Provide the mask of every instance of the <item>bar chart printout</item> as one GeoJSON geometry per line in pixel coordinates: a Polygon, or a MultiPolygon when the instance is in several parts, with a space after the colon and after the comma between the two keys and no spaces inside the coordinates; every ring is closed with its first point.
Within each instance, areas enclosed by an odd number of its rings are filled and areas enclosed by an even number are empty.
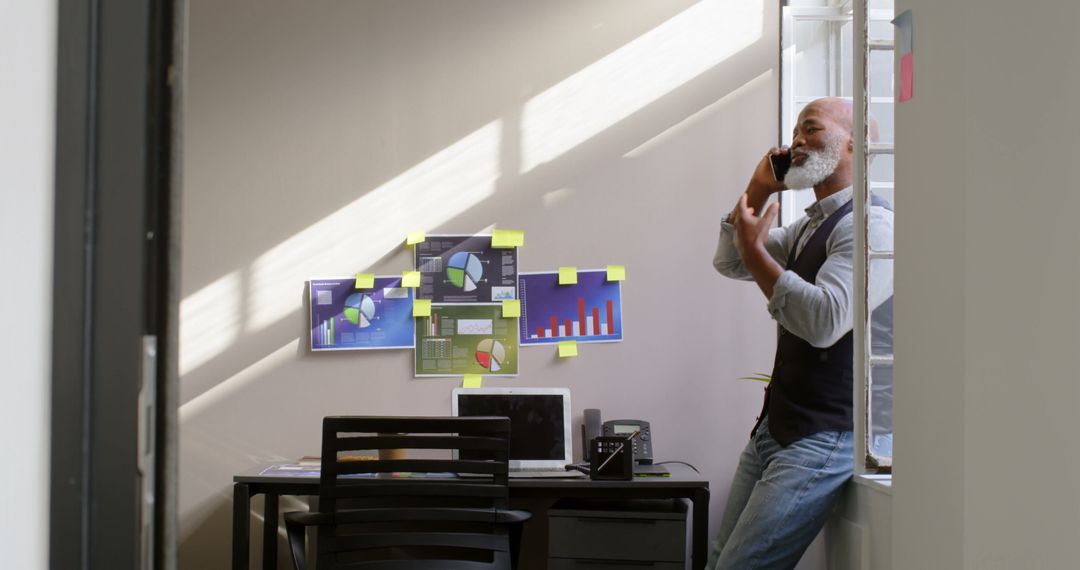
{"type": "Polygon", "coordinates": [[[558,285],[558,272],[520,273],[518,295],[522,305],[522,313],[519,322],[521,345],[554,344],[564,340],[575,340],[579,342],[617,342],[623,339],[621,295],[621,281],[607,281],[606,270],[583,270],[578,272],[578,283],[574,285],[558,285]]]}

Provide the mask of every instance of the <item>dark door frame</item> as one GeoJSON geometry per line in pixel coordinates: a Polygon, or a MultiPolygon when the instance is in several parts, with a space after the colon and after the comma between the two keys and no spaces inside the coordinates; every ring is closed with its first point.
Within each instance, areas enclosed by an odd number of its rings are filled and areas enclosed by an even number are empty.
{"type": "Polygon", "coordinates": [[[175,217],[171,156],[173,91],[168,80],[173,57],[174,0],[58,0],[55,203],[51,441],[50,568],[59,569],[175,568],[175,443],[176,338],[175,217]],[[140,393],[158,395],[140,409],[140,393]],[[141,533],[150,521],[154,532],[143,539],[141,533]]]}

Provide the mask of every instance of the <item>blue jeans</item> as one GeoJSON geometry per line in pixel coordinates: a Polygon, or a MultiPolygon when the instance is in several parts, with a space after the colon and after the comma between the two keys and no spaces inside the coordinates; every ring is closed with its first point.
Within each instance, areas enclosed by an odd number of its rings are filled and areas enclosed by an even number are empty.
{"type": "Polygon", "coordinates": [[[770,435],[766,418],[742,453],[717,535],[706,566],[710,570],[792,569],[823,526],[853,471],[853,432],[820,432],[803,438],[786,447],[781,447],[770,435]]]}

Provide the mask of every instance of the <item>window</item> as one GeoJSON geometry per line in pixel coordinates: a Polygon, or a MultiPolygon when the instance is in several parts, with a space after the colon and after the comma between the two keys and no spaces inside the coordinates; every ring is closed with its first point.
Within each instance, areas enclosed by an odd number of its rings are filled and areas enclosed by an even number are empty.
{"type": "MultiPolygon", "coordinates": [[[[870,290],[874,284],[865,269],[868,265],[875,271],[883,264],[892,265],[892,240],[873,239],[879,250],[873,252],[867,245],[866,232],[880,232],[883,228],[869,228],[869,218],[859,215],[864,211],[858,202],[865,178],[868,197],[875,196],[891,205],[893,201],[893,119],[894,67],[892,18],[894,13],[893,0],[787,0],[782,7],[781,38],[781,112],[779,144],[787,144],[799,113],[806,104],[817,98],[831,96],[853,99],[856,113],[856,142],[862,140],[861,102],[866,94],[866,110],[874,119],[877,138],[855,153],[856,234],[861,253],[856,253],[855,371],[856,455],[865,459],[857,462],[857,473],[889,472],[892,462],[892,297],[866,314],[870,290]],[[856,10],[863,10],[867,21],[866,36],[856,36],[856,10]],[[867,80],[863,82],[862,46],[869,46],[865,67],[867,80]]],[[[781,194],[781,223],[786,225],[794,222],[815,199],[811,190],[781,194]]]]}

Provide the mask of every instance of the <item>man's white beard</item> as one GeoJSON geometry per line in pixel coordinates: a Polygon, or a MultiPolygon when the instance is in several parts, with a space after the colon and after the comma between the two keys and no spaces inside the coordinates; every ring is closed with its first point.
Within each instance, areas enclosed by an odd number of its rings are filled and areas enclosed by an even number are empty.
{"type": "Polygon", "coordinates": [[[806,150],[807,157],[802,165],[792,165],[784,177],[784,183],[787,188],[795,190],[810,188],[822,182],[834,172],[840,161],[843,142],[839,137],[836,141],[829,141],[823,150],[819,151],[806,150]]]}

